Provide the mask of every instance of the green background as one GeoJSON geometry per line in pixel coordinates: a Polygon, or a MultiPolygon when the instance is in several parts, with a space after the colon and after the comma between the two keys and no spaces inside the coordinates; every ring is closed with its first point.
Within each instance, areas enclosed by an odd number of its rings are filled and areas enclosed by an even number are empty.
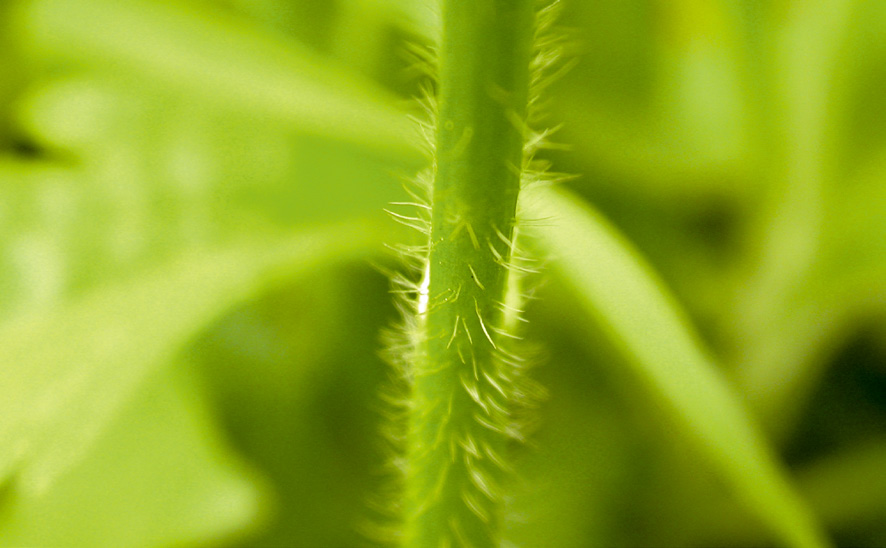
{"type": "MultiPolygon", "coordinates": [[[[380,355],[382,334],[397,318],[385,272],[400,266],[386,246],[416,238],[385,217],[387,203],[408,199],[401,182],[423,167],[419,138],[408,115],[418,113],[421,75],[408,51],[436,34],[435,8],[419,0],[7,0],[0,10],[0,546],[361,546],[371,543],[388,477],[381,392],[392,380],[380,355]]],[[[734,409],[684,383],[669,393],[650,371],[680,370],[681,362],[655,361],[666,327],[643,313],[664,303],[678,311],[680,329],[701,334],[699,345],[749,419],[761,429],[795,488],[839,546],[886,546],[886,8],[886,3],[843,0],[562,0],[563,70],[541,97],[545,119],[560,147],[542,152],[554,171],[578,175],[564,185],[603,213],[624,236],[614,254],[636,248],[661,280],[623,311],[634,339],[613,335],[615,316],[589,316],[586,308],[606,307],[602,294],[632,293],[631,281],[614,274],[588,303],[579,274],[553,268],[537,281],[526,333],[538,356],[533,375],[548,391],[529,444],[515,449],[518,476],[509,490],[506,538],[520,546],[746,546],[779,545],[721,471],[745,467],[741,455],[712,457],[697,448],[719,438],[674,415],[674,399],[706,406],[714,424],[734,409]]],[[[617,274],[617,268],[565,237],[539,250],[542,257],[560,245],[617,274]]]]}

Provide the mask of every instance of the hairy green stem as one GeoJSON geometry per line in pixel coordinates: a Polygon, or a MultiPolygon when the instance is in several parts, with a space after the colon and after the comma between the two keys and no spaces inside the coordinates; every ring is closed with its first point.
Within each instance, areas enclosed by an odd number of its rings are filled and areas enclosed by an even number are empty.
{"type": "Polygon", "coordinates": [[[445,0],[442,4],[442,34],[439,53],[435,174],[432,196],[430,247],[425,277],[419,294],[416,349],[411,370],[412,385],[406,446],[405,546],[492,546],[500,543],[502,504],[501,484],[506,473],[505,454],[509,440],[518,436],[511,417],[512,408],[521,391],[515,383],[519,361],[506,350],[506,292],[512,254],[517,198],[520,187],[530,75],[529,69],[534,28],[534,12],[532,0],[445,0]]]}

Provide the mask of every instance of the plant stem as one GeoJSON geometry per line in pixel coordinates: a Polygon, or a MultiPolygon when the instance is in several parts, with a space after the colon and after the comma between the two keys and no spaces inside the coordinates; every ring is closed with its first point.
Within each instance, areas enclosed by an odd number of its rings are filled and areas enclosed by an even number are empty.
{"type": "Polygon", "coordinates": [[[504,453],[509,439],[518,436],[510,414],[520,389],[514,384],[516,360],[506,351],[505,302],[522,165],[534,21],[532,0],[444,0],[442,4],[442,35],[439,54],[439,84],[436,141],[436,168],[432,199],[430,253],[418,305],[418,341],[411,371],[412,391],[409,409],[404,544],[410,546],[492,546],[500,543],[502,504],[501,484],[506,468],[504,453]]]}

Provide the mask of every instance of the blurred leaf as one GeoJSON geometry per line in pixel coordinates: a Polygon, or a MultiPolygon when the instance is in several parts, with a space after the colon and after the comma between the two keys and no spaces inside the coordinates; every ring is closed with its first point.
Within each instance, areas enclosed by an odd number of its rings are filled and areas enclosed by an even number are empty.
{"type": "MultiPolygon", "coordinates": [[[[627,535],[619,526],[625,516],[636,517],[636,492],[629,487],[642,480],[636,470],[633,449],[637,438],[635,429],[626,426],[623,410],[609,384],[598,372],[587,367],[587,354],[575,343],[573,331],[568,320],[582,320],[560,305],[574,298],[561,288],[550,284],[543,288],[544,300],[533,303],[529,311],[531,340],[545,340],[544,363],[532,372],[551,396],[529,415],[539,428],[531,433],[531,446],[516,448],[516,479],[511,483],[506,512],[505,537],[511,545],[529,548],[584,546],[631,546],[627,535]]],[[[586,337],[586,330],[581,330],[578,336],[586,337]]]]}
{"type": "Polygon", "coordinates": [[[266,287],[276,276],[292,276],[349,253],[359,253],[378,243],[379,235],[373,228],[356,225],[267,242],[257,241],[212,252],[196,253],[124,282],[105,286],[52,313],[14,319],[0,326],[0,376],[4,381],[0,390],[0,446],[5,448],[0,457],[0,480],[17,473],[17,487],[27,495],[45,492],[62,473],[80,459],[105,426],[152,372],[173,357],[176,351],[217,315],[266,287]]]}
{"type": "Polygon", "coordinates": [[[886,440],[865,440],[862,444],[822,458],[798,471],[798,484],[822,518],[836,530],[853,531],[860,525],[882,523],[886,518],[886,474],[881,473],[886,469],[886,440]]]}
{"type": "Polygon", "coordinates": [[[0,232],[3,236],[0,242],[0,320],[22,311],[46,309],[57,302],[67,285],[66,274],[72,269],[68,261],[70,251],[82,252],[84,248],[82,240],[88,233],[71,230],[75,219],[95,214],[90,205],[80,200],[76,190],[82,185],[81,174],[55,166],[38,165],[32,162],[10,161],[0,158],[0,232]]]}
{"type": "Polygon", "coordinates": [[[239,454],[248,459],[272,485],[271,519],[259,532],[243,540],[242,546],[320,547],[366,545],[368,537],[359,529],[374,513],[373,503],[391,478],[381,473],[386,457],[378,434],[385,424],[381,416],[387,407],[379,401],[379,391],[390,384],[390,368],[378,357],[379,332],[396,314],[390,298],[388,279],[363,264],[347,262],[307,273],[295,283],[270,292],[234,310],[198,337],[187,353],[205,374],[218,414],[239,454]]]}
{"type": "Polygon", "coordinates": [[[658,200],[681,201],[687,196],[717,195],[743,199],[758,186],[758,179],[749,175],[754,164],[748,156],[746,102],[733,32],[722,2],[673,1],[656,3],[628,0],[596,2],[571,2],[561,25],[578,28],[569,32],[571,48],[581,50],[576,68],[551,90],[554,95],[548,102],[554,114],[550,119],[566,121],[559,136],[578,154],[563,154],[565,162],[579,162],[581,172],[601,174],[585,183],[597,190],[615,178],[608,190],[617,193],[630,192],[658,200]]]}
{"type": "Polygon", "coordinates": [[[134,547],[199,545],[228,538],[253,523],[259,512],[258,491],[243,466],[232,457],[203,406],[200,397],[180,371],[165,370],[149,376],[130,402],[123,406],[81,461],[62,473],[47,491],[35,496],[16,492],[14,483],[0,511],[0,544],[5,546],[134,547]]]}
{"type": "Polygon", "coordinates": [[[55,0],[24,1],[13,21],[23,49],[49,59],[61,58],[123,74],[137,74],[152,84],[201,97],[262,117],[283,120],[308,133],[355,143],[390,157],[418,159],[411,136],[415,134],[410,123],[397,108],[393,98],[352,74],[338,69],[305,47],[221,14],[178,5],[136,0],[121,2],[106,0],[71,2],[55,0]]]}
{"type": "Polygon", "coordinates": [[[794,546],[823,546],[827,543],[802,502],[790,486],[767,445],[726,380],[721,376],[695,336],[679,308],[650,270],[616,231],[598,215],[570,195],[560,192],[544,192],[527,197],[526,206],[530,216],[540,220],[533,232],[541,249],[551,256],[554,268],[576,293],[577,303],[602,329],[624,355],[649,394],[661,401],[688,438],[709,457],[722,476],[750,508],[786,544],[794,546]]]}
{"type": "Polygon", "coordinates": [[[773,435],[782,438],[791,432],[810,401],[814,389],[821,381],[835,351],[851,334],[857,324],[886,311],[886,240],[878,236],[886,233],[886,187],[883,182],[886,171],[886,150],[881,150],[879,155],[841,182],[840,186],[830,185],[823,201],[822,233],[818,244],[820,251],[806,273],[790,289],[779,296],[781,306],[769,313],[754,343],[739,356],[736,380],[757,414],[773,435]]]}
{"type": "Polygon", "coordinates": [[[858,165],[867,161],[869,156],[881,153],[886,140],[886,111],[883,107],[883,92],[886,87],[886,6],[877,2],[856,2],[851,14],[845,45],[841,48],[832,94],[835,105],[835,126],[831,131],[834,145],[837,149],[841,171],[851,171],[858,165]]]}
{"type": "MultiPolygon", "coordinates": [[[[795,475],[797,488],[804,496],[824,524],[834,533],[840,545],[855,546],[879,546],[883,543],[876,540],[886,517],[886,477],[882,472],[886,467],[886,440],[873,438],[817,459],[811,463],[798,468],[795,475]]],[[[741,512],[716,500],[713,505],[721,507],[710,515],[720,518],[704,525],[708,530],[705,535],[707,545],[739,546],[761,546],[766,544],[765,534],[741,512]]]]}
{"type": "Polygon", "coordinates": [[[409,25],[412,30],[421,34],[426,37],[432,37],[436,36],[440,25],[438,0],[429,0],[418,2],[411,0],[355,0],[365,8],[378,10],[395,20],[399,19],[409,25]]]}
{"type": "Polygon", "coordinates": [[[131,87],[114,79],[77,77],[53,80],[35,88],[20,100],[18,124],[38,146],[49,151],[52,160],[0,159],[0,229],[6,236],[0,245],[0,315],[49,307],[101,283],[129,275],[193,250],[220,245],[248,234],[268,234],[299,227],[354,218],[384,220],[383,207],[400,197],[401,187],[394,172],[398,167],[365,151],[328,140],[297,135],[276,125],[225,112],[186,98],[131,87]]]}
{"type": "MultiPolygon", "coordinates": [[[[842,60],[840,55],[851,29],[851,16],[857,3],[852,0],[830,0],[821,2],[791,4],[785,11],[785,22],[775,38],[771,54],[769,102],[770,134],[766,144],[772,148],[761,154],[767,159],[764,175],[771,180],[769,191],[752,228],[753,253],[749,257],[749,273],[737,287],[733,327],[742,352],[757,354],[759,346],[767,347],[771,333],[771,319],[793,309],[792,299],[820,258],[822,237],[826,230],[825,221],[827,188],[837,180],[834,136],[836,104],[835,78],[842,60]]],[[[779,421],[777,408],[784,399],[782,391],[771,382],[782,383],[778,370],[785,371],[783,364],[770,369],[771,361],[755,358],[739,360],[737,375],[741,388],[751,388],[749,402],[766,426],[779,421]],[[772,395],[776,402],[766,401],[772,395]]],[[[792,376],[807,377],[806,371],[795,369],[786,373],[792,376]]],[[[790,366],[807,365],[808,361],[789,358],[790,366]]]]}

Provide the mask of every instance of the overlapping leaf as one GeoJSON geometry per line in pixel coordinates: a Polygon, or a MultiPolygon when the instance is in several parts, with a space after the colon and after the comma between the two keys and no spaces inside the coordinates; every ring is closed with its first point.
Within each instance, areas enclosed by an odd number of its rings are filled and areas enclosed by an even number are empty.
{"type": "Polygon", "coordinates": [[[633,368],[637,379],[650,395],[663,402],[671,416],[747,504],[785,543],[794,546],[821,546],[826,544],[814,521],[776,463],[765,441],[741,405],[738,398],[693,334],[685,318],[649,269],[622,238],[598,215],[569,195],[547,191],[527,198],[528,215],[541,220],[535,232],[540,248],[552,255],[553,263],[561,278],[574,289],[577,305],[596,322],[633,368]]]}
{"type": "Polygon", "coordinates": [[[252,478],[224,444],[198,394],[181,370],[167,370],[154,373],[138,388],[133,400],[121,408],[81,461],[63,472],[46,491],[37,495],[22,492],[12,485],[0,513],[0,544],[7,546],[65,546],[69,547],[126,546],[164,546],[191,543],[203,545],[239,534],[255,522],[261,509],[260,492],[252,478]]]}
{"type": "Polygon", "coordinates": [[[195,254],[135,278],[103,287],[53,312],[14,320],[0,326],[0,376],[3,380],[0,401],[0,478],[7,479],[15,473],[19,490],[38,494],[81,457],[105,426],[152,372],[173,358],[182,345],[226,309],[267,286],[277,276],[290,276],[362,249],[378,235],[370,229],[352,226],[325,233],[310,234],[268,242],[254,241],[215,252],[195,254]]]}

